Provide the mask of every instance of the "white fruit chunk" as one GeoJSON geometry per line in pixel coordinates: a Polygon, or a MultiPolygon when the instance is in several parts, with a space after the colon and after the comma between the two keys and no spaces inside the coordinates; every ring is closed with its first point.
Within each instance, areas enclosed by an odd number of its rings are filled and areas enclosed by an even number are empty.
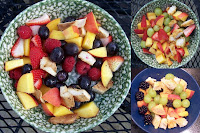
{"type": "Polygon", "coordinates": [[[83,61],[92,66],[93,66],[93,65],[96,61],[96,60],[92,55],[85,51],[81,51],[79,55],[78,54],[78,58],[79,58],[83,61]]]}

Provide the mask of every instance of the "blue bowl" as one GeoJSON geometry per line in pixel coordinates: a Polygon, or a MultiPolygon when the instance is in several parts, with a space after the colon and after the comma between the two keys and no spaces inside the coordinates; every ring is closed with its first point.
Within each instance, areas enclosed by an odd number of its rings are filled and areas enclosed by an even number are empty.
{"type": "Polygon", "coordinates": [[[199,115],[200,109],[200,102],[198,102],[200,95],[199,85],[193,77],[185,71],[181,69],[155,69],[151,68],[153,69],[146,69],[141,72],[133,79],[131,87],[131,112],[132,120],[142,129],[147,132],[156,133],[178,133],[183,131],[190,127],[197,119],[199,115]],[[138,90],[138,89],[140,82],[144,81],[149,77],[155,78],[155,79],[159,80],[167,74],[167,73],[171,73],[180,78],[184,79],[188,84],[188,88],[195,91],[194,95],[193,96],[190,100],[190,107],[186,110],[189,112],[189,116],[185,119],[189,120],[187,126],[183,127],[182,128],[178,127],[171,129],[165,129],[167,130],[161,129],[154,129],[154,126],[152,125],[145,125],[144,122],[144,116],[139,114],[138,111],[137,103],[135,99],[135,94],[138,90]]]}

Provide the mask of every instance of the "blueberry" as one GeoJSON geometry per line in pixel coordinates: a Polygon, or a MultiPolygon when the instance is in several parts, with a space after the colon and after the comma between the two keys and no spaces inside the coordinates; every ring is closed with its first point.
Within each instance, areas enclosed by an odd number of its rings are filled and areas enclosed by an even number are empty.
{"type": "Polygon", "coordinates": [[[64,23],[67,22],[71,22],[76,20],[76,17],[72,16],[69,16],[64,19],[64,23]]]}
{"type": "Polygon", "coordinates": [[[79,50],[77,45],[73,43],[69,43],[69,44],[63,46],[64,51],[66,56],[74,56],[78,54],[79,50]]]}
{"type": "Polygon", "coordinates": [[[102,40],[96,39],[95,39],[93,43],[93,49],[96,48],[103,47],[103,45],[101,41],[102,40]]]}
{"type": "Polygon", "coordinates": [[[90,89],[85,90],[90,94],[91,97],[89,102],[94,101],[96,94],[95,96],[95,92],[94,92],[90,89]]]}
{"type": "Polygon", "coordinates": [[[96,58],[96,61],[93,66],[98,68],[102,68],[101,67],[103,63],[102,59],[100,58],[96,58]]]}
{"type": "Polygon", "coordinates": [[[42,40],[43,39],[47,39],[49,36],[49,29],[45,26],[41,26],[39,29],[38,33],[42,40]]]}
{"type": "Polygon", "coordinates": [[[29,64],[25,64],[22,68],[22,74],[29,73],[30,73],[31,69],[32,71],[32,66],[29,64]]]}
{"type": "Polygon", "coordinates": [[[69,87],[80,89],[81,89],[79,85],[77,84],[70,84],[69,87]]]}
{"type": "Polygon", "coordinates": [[[50,55],[50,59],[54,62],[59,63],[57,64],[61,63],[64,58],[64,52],[62,48],[61,47],[58,47],[54,48],[50,55]]]}
{"type": "Polygon", "coordinates": [[[116,55],[118,53],[119,49],[117,44],[113,42],[110,42],[106,47],[108,55],[111,56],[116,55]]]}
{"type": "Polygon", "coordinates": [[[89,88],[91,83],[91,79],[86,75],[81,75],[78,80],[78,83],[82,90],[83,89],[88,89],[89,88]]]}
{"type": "Polygon", "coordinates": [[[70,109],[73,110],[74,110],[79,108],[82,104],[83,103],[79,102],[75,101],[75,106],[70,109]]]}
{"type": "Polygon", "coordinates": [[[68,73],[66,73],[66,72],[62,70],[63,71],[59,71],[56,76],[59,81],[62,82],[66,81],[68,78],[68,73]]]}
{"type": "Polygon", "coordinates": [[[62,46],[67,45],[67,42],[63,40],[59,41],[61,42],[61,47],[64,47],[62,46]]]}
{"type": "Polygon", "coordinates": [[[57,82],[57,78],[53,76],[50,75],[48,76],[44,79],[44,83],[47,87],[51,87],[52,88],[56,86],[57,82]]]}
{"type": "Polygon", "coordinates": [[[59,89],[60,89],[61,86],[66,86],[66,84],[62,82],[57,82],[55,87],[59,89]]]}

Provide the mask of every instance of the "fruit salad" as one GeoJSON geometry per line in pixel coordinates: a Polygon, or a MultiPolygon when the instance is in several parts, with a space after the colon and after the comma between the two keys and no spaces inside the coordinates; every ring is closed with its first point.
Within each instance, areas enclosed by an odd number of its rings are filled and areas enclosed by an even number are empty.
{"type": "Polygon", "coordinates": [[[16,93],[23,106],[27,110],[36,107],[41,104],[43,111],[50,117],[49,122],[53,124],[69,124],[74,123],[77,118],[89,118],[94,117],[98,114],[99,110],[94,101],[95,97],[95,93],[103,94],[113,86],[113,73],[119,70],[124,61],[123,57],[117,55],[119,50],[118,44],[112,41],[112,37],[106,29],[104,29],[94,16],[92,11],[82,18],[77,18],[73,16],[68,16],[62,22],[60,17],[53,20],[46,14],[38,18],[25,22],[25,24],[17,28],[18,39],[16,41],[11,50],[11,55],[15,59],[5,62],[5,71],[9,71],[9,77],[15,81],[14,88],[16,88],[16,93]],[[78,81],[73,84],[68,84],[68,77],[78,81]],[[77,77],[70,77],[71,73],[76,73],[77,77]]]}
{"type": "Polygon", "coordinates": [[[189,55],[188,46],[190,45],[189,40],[190,40],[190,36],[196,27],[193,20],[188,17],[190,16],[186,13],[178,10],[176,6],[172,5],[171,7],[167,7],[164,11],[159,8],[154,9],[154,12],[147,12],[145,16],[143,14],[141,22],[137,24],[138,28],[133,31],[142,39],[142,40],[140,44],[142,49],[143,49],[143,53],[148,54],[154,54],[157,62],[160,64],[168,64],[170,67],[173,63],[173,61],[178,61],[176,62],[181,63],[183,58],[187,57],[189,55]]]}
{"type": "Polygon", "coordinates": [[[177,125],[180,127],[185,127],[188,123],[187,119],[186,118],[189,114],[188,110],[186,109],[190,107],[190,100],[194,94],[196,92],[187,88],[187,82],[181,78],[177,77],[170,73],[168,73],[159,81],[151,77],[149,77],[144,81],[140,83],[138,92],[136,92],[135,97],[137,101],[137,103],[139,114],[144,115],[144,123],[147,125],[153,124],[154,128],[156,129],[161,128],[165,130],[168,129],[166,128],[171,129],[177,127],[177,125]]]}

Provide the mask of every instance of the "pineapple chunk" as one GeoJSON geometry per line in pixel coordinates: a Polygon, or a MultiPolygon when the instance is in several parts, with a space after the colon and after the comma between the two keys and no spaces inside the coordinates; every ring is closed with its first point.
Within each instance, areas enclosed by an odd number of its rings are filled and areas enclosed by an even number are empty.
{"type": "Polygon", "coordinates": [[[150,53],[156,54],[156,50],[155,49],[151,47],[149,50],[149,52],[152,52],[150,53]]]}
{"type": "Polygon", "coordinates": [[[189,52],[187,48],[188,47],[184,47],[184,49],[185,53],[183,57],[187,57],[189,54],[189,52]]]}
{"type": "Polygon", "coordinates": [[[167,57],[167,62],[168,66],[170,66],[174,63],[169,59],[171,58],[167,57]]]}
{"type": "MultiPolygon", "coordinates": [[[[146,28],[141,27],[141,23],[142,22],[138,23],[137,27],[138,25],[138,29],[141,29],[142,30],[146,28]]],[[[146,19],[147,28],[151,27],[150,26],[150,22],[147,20],[146,19]]]]}
{"type": "Polygon", "coordinates": [[[152,43],[152,38],[148,37],[146,40],[146,47],[151,47],[152,43]]]}
{"type": "Polygon", "coordinates": [[[147,17],[150,22],[152,19],[154,19],[155,21],[156,17],[155,13],[151,12],[149,12],[148,14],[147,12],[147,17]]]}
{"type": "Polygon", "coordinates": [[[157,49],[159,50],[157,50],[155,56],[156,54],[156,57],[162,54],[161,50],[157,49]]]}
{"type": "Polygon", "coordinates": [[[81,47],[83,39],[83,37],[78,37],[76,38],[65,40],[67,43],[74,43],[79,47],[81,47]]]}
{"type": "Polygon", "coordinates": [[[164,63],[165,61],[166,63],[166,59],[165,56],[162,54],[160,54],[160,55],[156,57],[157,62],[160,64],[164,63]]]}
{"type": "Polygon", "coordinates": [[[62,21],[60,20],[62,19],[59,18],[55,19],[50,22],[46,25],[49,30],[49,32],[53,31],[54,30],[58,30],[58,26],[57,25],[62,21]]]}
{"type": "Polygon", "coordinates": [[[86,36],[85,36],[82,44],[82,48],[86,49],[87,50],[92,49],[93,45],[93,43],[95,39],[96,34],[92,33],[88,31],[87,30],[86,36]]]}
{"type": "Polygon", "coordinates": [[[52,31],[49,36],[49,38],[54,39],[61,40],[65,40],[65,36],[63,35],[62,31],[52,30],[52,31]]]}
{"type": "Polygon", "coordinates": [[[162,44],[162,47],[164,51],[165,51],[165,50],[168,45],[168,43],[166,42],[162,44]]]}
{"type": "Polygon", "coordinates": [[[154,41],[152,46],[154,49],[158,49],[157,43],[159,42],[155,41],[154,41]]]}

